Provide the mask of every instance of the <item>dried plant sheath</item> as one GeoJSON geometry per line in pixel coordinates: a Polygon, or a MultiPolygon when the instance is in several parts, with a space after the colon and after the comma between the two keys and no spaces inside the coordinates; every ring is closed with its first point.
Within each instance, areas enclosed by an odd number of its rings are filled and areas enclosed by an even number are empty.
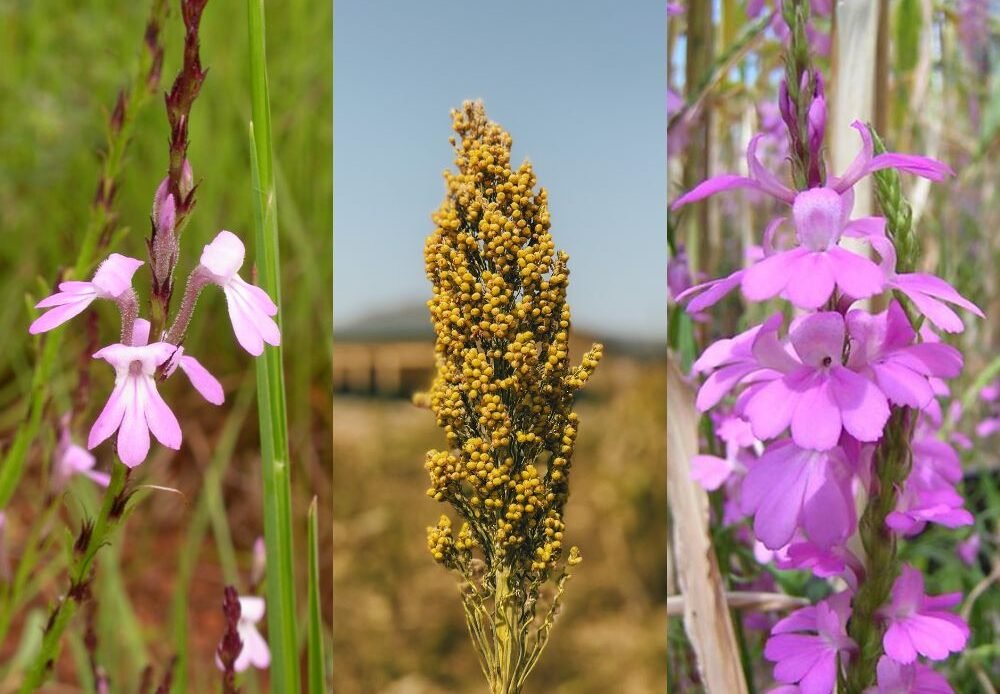
{"type": "Polygon", "coordinates": [[[747,692],[741,666],[739,652],[719,570],[711,543],[708,527],[708,503],[706,494],[691,478],[689,461],[698,451],[697,431],[699,416],[695,409],[693,391],[682,379],[672,359],[668,364],[667,396],[668,400],[668,496],[673,523],[672,545],[680,587],[684,595],[684,626],[696,655],[698,668],[707,691],[713,694],[739,694],[747,692]]]}
{"type": "Polygon", "coordinates": [[[430,392],[417,398],[433,411],[447,438],[447,449],[428,452],[426,466],[430,476],[429,496],[449,504],[462,521],[456,534],[446,514],[428,532],[428,547],[436,560],[458,574],[468,627],[492,693],[518,693],[544,647],[558,609],[570,566],[581,561],[575,546],[565,553],[563,515],[578,421],[572,409],[575,393],[586,383],[601,357],[601,345],[592,346],[577,367],[569,361],[570,310],[566,302],[568,256],[554,247],[545,189],[537,189],[531,164],[510,165],[511,135],[487,119],[482,104],[469,102],[453,113],[457,171],[445,172],[447,197],[433,218],[437,228],[426,242],[426,273],[434,288],[429,306],[436,333],[436,377],[430,392]]]}

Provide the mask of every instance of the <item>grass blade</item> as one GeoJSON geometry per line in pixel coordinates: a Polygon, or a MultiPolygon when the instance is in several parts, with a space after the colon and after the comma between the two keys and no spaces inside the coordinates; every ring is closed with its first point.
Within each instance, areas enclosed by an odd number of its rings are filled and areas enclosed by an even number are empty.
{"type": "Polygon", "coordinates": [[[319,579],[317,498],[314,496],[309,508],[308,527],[308,616],[308,690],[309,694],[322,694],[325,690],[325,676],[321,604],[319,579]]]}
{"type": "MultiPolygon", "coordinates": [[[[269,641],[272,653],[271,682],[274,691],[299,692],[296,638],[296,611],[293,564],[294,560],[291,512],[287,425],[282,348],[267,347],[256,363],[257,384],[263,473],[263,499],[267,573],[266,590],[269,641]]],[[[266,67],[264,0],[248,0],[248,16],[252,117],[250,132],[253,183],[256,194],[255,215],[258,283],[275,301],[279,308],[277,319],[281,326],[280,267],[272,152],[269,99],[266,67]]]]}

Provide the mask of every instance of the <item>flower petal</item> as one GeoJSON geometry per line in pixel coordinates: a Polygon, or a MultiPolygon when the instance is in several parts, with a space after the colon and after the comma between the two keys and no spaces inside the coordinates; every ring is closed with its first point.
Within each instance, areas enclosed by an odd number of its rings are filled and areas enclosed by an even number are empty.
{"type": "Polygon", "coordinates": [[[221,383],[199,362],[195,358],[188,356],[182,356],[178,361],[178,366],[187,376],[194,388],[209,402],[216,405],[223,404],[225,397],[221,383]]]}
{"type": "Polygon", "coordinates": [[[150,446],[150,436],[145,414],[146,400],[147,396],[144,385],[140,381],[140,377],[129,376],[125,379],[124,387],[127,394],[125,410],[117,438],[117,448],[119,457],[124,464],[131,468],[141,464],[148,454],[150,446]]]}

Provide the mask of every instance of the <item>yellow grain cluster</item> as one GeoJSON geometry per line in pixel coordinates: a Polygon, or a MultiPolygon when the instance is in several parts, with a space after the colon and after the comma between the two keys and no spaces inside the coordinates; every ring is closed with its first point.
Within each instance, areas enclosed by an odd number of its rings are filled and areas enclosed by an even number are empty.
{"type": "Polygon", "coordinates": [[[601,357],[601,345],[595,345],[575,367],[568,360],[570,309],[566,302],[568,255],[554,249],[546,191],[538,188],[530,162],[511,167],[511,136],[488,119],[481,103],[468,102],[452,113],[456,171],[446,171],[446,199],[433,217],[436,228],[425,243],[426,273],[434,288],[428,305],[436,333],[436,377],[429,394],[422,397],[447,435],[448,450],[429,450],[425,465],[430,477],[429,496],[452,505],[465,522],[456,538],[452,538],[451,521],[445,516],[428,531],[428,546],[436,560],[461,571],[475,552],[485,560],[488,574],[500,565],[533,581],[545,581],[563,555],[563,509],[567,499],[569,473],[577,432],[577,415],[571,411],[575,392],[586,383],[601,357]]]}

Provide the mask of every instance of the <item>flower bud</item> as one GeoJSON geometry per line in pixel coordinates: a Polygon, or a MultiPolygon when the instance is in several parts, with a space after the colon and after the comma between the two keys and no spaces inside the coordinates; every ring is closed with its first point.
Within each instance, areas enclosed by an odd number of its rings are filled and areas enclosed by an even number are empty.
{"type": "Polygon", "coordinates": [[[814,98],[811,103],[807,114],[808,144],[812,157],[814,161],[820,159],[820,150],[824,140],[826,117],[826,108],[824,96],[820,95],[814,98]]]}

